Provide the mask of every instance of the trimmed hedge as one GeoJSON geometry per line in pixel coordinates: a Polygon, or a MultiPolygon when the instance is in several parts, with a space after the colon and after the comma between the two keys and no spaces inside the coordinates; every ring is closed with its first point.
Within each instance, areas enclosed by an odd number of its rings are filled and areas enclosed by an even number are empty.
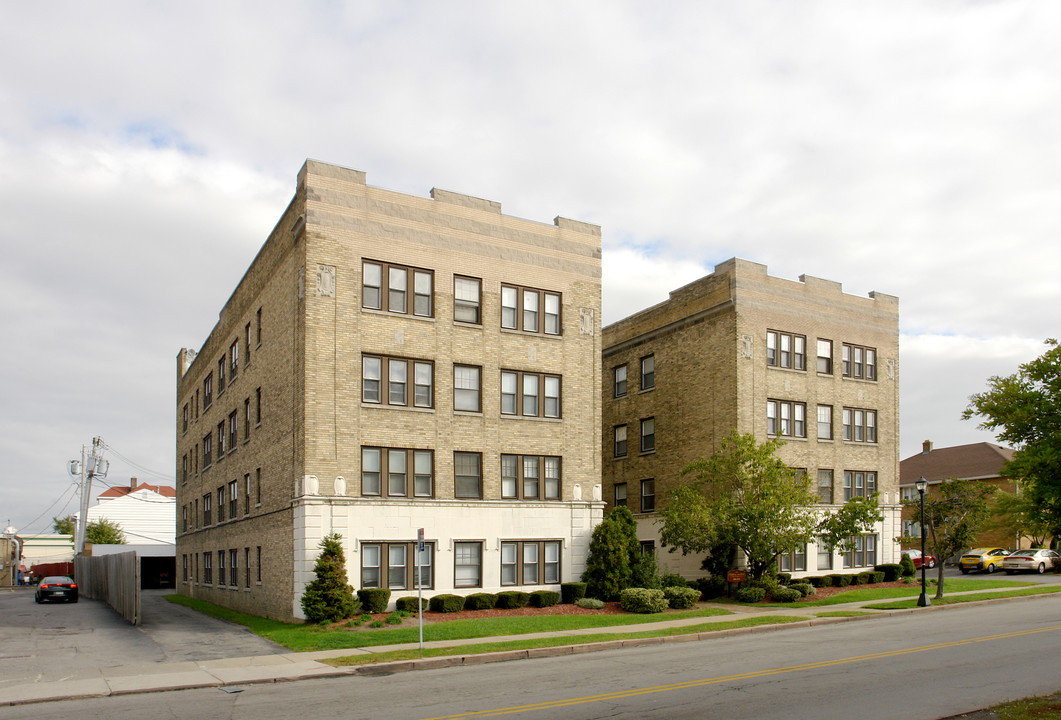
{"type": "Polygon", "coordinates": [[[813,586],[822,588],[831,587],[833,584],[833,580],[831,576],[812,576],[804,579],[813,586]]]}
{"type": "Polygon", "coordinates": [[[579,598],[574,604],[580,608],[598,610],[603,609],[605,605],[604,601],[594,598],[579,598]]]}
{"type": "Polygon", "coordinates": [[[357,591],[357,595],[365,612],[376,613],[386,612],[389,603],[391,591],[385,588],[365,588],[357,591]]]}
{"type": "Polygon", "coordinates": [[[874,570],[882,572],[883,576],[882,582],[890,582],[897,581],[902,575],[902,564],[879,564],[874,566],[874,570]]]}
{"type": "Polygon", "coordinates": [[[857,584],[861,585],[865,585],[873,583],[873,576],[871,572],[864,571],[857,574],[856,576],[857,580],[857,584]]]}
{"type": "Polygon", "coordinates": [[[587,584],[582,582],[568,582],[561,584],[561,602],[565,604],[576,604],[578,600],[584,598],[586,594],[587,584]]]}
{"type": "Polygon", "coordinates": [[[530,593],[530,604],[534,607],[543,608],[553,606],[557,604],[561,597],[560,593],[555,591],[540,590],[530,593]]]}
{"type": "Polygon", "coordinates": [[[699,600],[701,596],[701,592],[694,588],[678,586],[668,586],[663,588],[663,592],[669,607],[675,609],[685,609],[693,607],[699,600]]]}
{"type": "Polygon", "coordinates": [[[690,583],[681,575],[674,573],[666,573],[661,576],[660,581],[663,588],[672,587],[691,587],[690,583]]]}
{"type": "Polygon", "coordinates": [[[658,613],[667,608],[667,600],[662,590],[642,588],[626,588],[620,592],[620,606],[624,611],[634,613],[658,613]]]}
{"type": "MultiPolygon", "coordinates": [[[[399,598],[395,601],[396,605],[396,610],[412,613],[418,613],[418,597],[414,596],[406,596],[399,598]]],[[[423,607],[426,610],[429,606],[429,599],[424,598],[423,607]]]]}
{"type": "Polygon", "coordinates": [[[789,585],[792,578],[791,573],[784,572],[776,573],[777,582],[781,585],[789,585]]]}
{"type": "Polygon", "coordinates": [[[736,599],[743,603],[757,603],[762,601],[766,596],[766,591],[763,587],[750,586],[741,588],[736,593],[736,599]]]}
{"type": "Polygon", "coordinates": [[[873,584],[884,582],[885,572],[881,570],[875,570],[868,573],[871,578],[870,582],[873,584]]]}
{"type": "Polygon", "coordinates": [[[483,610],[492,609],[496,606],[497,600],[497,596],[490,593],[476,593],[470,595],[465,598],[464,609],[473,610],[483,610]]]}
{"type": "Polygon", "coordinates": [[[827,577],[832,578],[832,585],[835,587],[848,587],[852,582],[854,576],[846,574],[832,574],[827,577]]]}
{"type": "Polygon", "coordinates": [[[908,553],[903,553],[901,557],[900,564],[902,571],[902,577],[913,577],[916,573],[916,568],[908,553]]]}
{"type": "Polygon", "coordinates": [[[503,609],[516,609],[526,607],[530,600],[530,594],[522,591],[505,591],[497,594],[497,601],[495,607],[503,609]]]}
{"type": "Polygon", "coordinates": [[[444,613],[457,612],[461,611],[464,607],[465,597],[451,594],[442,594],[431,597],[429,606],[431,611],[444,613]]]}
{"type": "Polygon", "coordinates": [[[777,588],[772,594],[772,601],[783,603],[791,603],[800,600],[803,596],[799,590],[789,587],[782,587],[777,588]]]}
{"type": "Polygon", "coordinates": [[[799,582],[791,585],[790,588],[798,591],[804,597],[815,594],[815,587],[809,583],[799,582]]]}
{"type": "Polygon", "coordinates": [[[700,578],[694,581],[692,587],[700,590],[702,599],[710,599],[719,597],[727,593],[728,588],[728,584],[725,577],[712,576],[708,578],[700,578]]]}

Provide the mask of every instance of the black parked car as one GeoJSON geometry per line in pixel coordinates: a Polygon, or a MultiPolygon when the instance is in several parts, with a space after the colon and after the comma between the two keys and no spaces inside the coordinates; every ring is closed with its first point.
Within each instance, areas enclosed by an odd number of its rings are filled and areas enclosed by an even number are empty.
{"type": "Polygon", "coordinates": [[[76,603],[78,599],[78,589],[76,584],[69,576],[49,576],[41,579],[35,593],[35,602],[39,603],[50,600],[63,600],[76,603]]]}

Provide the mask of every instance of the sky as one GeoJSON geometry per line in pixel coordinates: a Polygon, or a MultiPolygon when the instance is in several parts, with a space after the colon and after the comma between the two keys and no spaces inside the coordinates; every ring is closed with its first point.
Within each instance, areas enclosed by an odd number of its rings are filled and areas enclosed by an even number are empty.
{"type": "Polygon", "coordinates": [[[5,3],[0,26],[0,338],[0,522],[24,533],[50,531],[52,517],[78,509],[68,465],[96,435],[104,439],[110,484],[174,482],[176,354],[181,347],[200,348],[222,307],[294,193],[297,172],[307,157],[366,171],[369,185],[425,197],[433,186],[501,202],[505,214],[548,223],[558,215],[602,226],[604,324],[646,308],[733,256],[759,262],[774,276],[794,280],[804,274],[840,282],[848,294],[884,293],[900,297],[901,458],[918,453],[927,438],[940,447],[995,439],[960,414],[991,375],[1007,375],[1043,352],[1061,307],[1061,132],[1061,54],[1056,51],[1061,3],[1011,0],[773,0],[464,2],[71,2],[5,3]]]}

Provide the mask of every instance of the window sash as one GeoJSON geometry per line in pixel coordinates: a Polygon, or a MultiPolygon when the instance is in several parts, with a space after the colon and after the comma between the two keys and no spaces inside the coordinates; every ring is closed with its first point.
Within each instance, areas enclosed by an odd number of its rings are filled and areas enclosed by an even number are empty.
{"type": "Polygon", "coordinates": [[[614,397],[620,397],[627,395],[627,365],[617,366],[613,371],[614,375],[614,397]]]}
{"type": "Polygon", "coordinates": [[[454,409],[458,411],[477,412],[481,411],[480,392],[480,367],[474,366],[454,365],[454,409]]]}
{"type": "Polygon", "coordinates": [[[649,479],[641,481],[641,512],[653,512],[655,507],[654,498],[655,500],[654,485],[654,480],[649,479]]]}
{"type": "Polygon", "coordinates": [[[362,307],[377,310],[400,314],[410,314],[422,317],[433,317],[433,294],[434,272],[427,270],[423,270],[400,265],[365,261],[362,267],[362,307]]]}
{"type": "Polygon", "coordinates": [[[640,446],[641,452],[650,452],[655,450],[654,418],[647,418],[640,421],[641,433],[641,441],[640,446]]]}
{"type": "Polygon", "coordinates": [[[482,542],[454,542],[454,588],[481,587],[482,581],[482,542]]]}
{"type": "Polygon", "coordinates": [[[832,406],[822,405],[817,405],[817,438],[830,440],[833,438],[832,417],[832,406]]]}
{"type": "Polygon", "coordinates": [[[818,492],[819,502],[829,504],[833,504],[833,471],[830,469],[819,469],[818,474],[818,492]]]}
{"type": "Polygon", "coordinates": [[[482,498],[481,479],[481,457],[478,453],[454,452],[454,492],[456,498],[482,498]]]}
{"type": "Polygon", "coordinates": [[[655,387],[654,378],[654,356],[648,356],[641,359],[641,371],[640,386],[642,390],[647,390],[655,387]]]}
{"type": "Polygon", "coordinates": [[[525,332],[558,335],[562,334],[562,295],[557,293],[510,285],[501,285],[501,327],[505,329],[518,330],[525,332]]]}
{"type": "Polygon", "coordinates": [[[767,331],[767,366],[799,370],[806,370],[806,336],[777,331],[767,331]]]}
{"type": "Polygon", "coordinates": [[[627,505],[627,483],[616,483],[613,487],[613,505],[616,507],[627,505]]]}
{"type": "Polygon", "coordinates": [[[627,425],[621,425],[614,428],[614,457],[625,457],[627,454],[627,425]]]}
{"type": "Polygon", "coordinates": [[[818,339],[816,344],[817,352],[817,372],[824,374],[832,374],[833,370],[832,347],[832,341],[825,339],[818,339]]]}
{"type": "Polygon", "coordinates": [[[480,298],[481,294],[481,281],[477,279],[458,277],[454,277],[454,320],[474,324],[481,324],[480,298]]]}

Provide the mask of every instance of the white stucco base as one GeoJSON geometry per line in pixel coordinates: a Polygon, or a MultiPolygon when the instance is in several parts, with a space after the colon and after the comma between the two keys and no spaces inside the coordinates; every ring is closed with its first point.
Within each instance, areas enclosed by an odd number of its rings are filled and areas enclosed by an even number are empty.
{"type": "MultiPolygon", "coordinates": [[[[306,585],[314,579],[313,571],[322,537],[334,532],[341,534],[349,582],[356,588],[360,586],[361,544],[368,542],[416,541],[418,528],[424,528],[425,542],[434,543],[434,588],[424,591],[424,597],[445,593],[466,595],[477,592],[498,592],[505,590],[559,589],[559,585],[501,586],[501,542],[511,540],[561,540],[561,582],[577,581],[584,570],[593,528],[603,519],[604,503],[599,501],[535,502],[378,499],[304,496],[294,501],[294,583],[292,605],[294,616],[303,617],[300,601],[306,585]],[[482,541],[482,588],[453,588],[455,541],[482,541]]],[[[392,604],[396,596],[415,595],[416,590],[400,590],[392,594],[392,604]]]]}

